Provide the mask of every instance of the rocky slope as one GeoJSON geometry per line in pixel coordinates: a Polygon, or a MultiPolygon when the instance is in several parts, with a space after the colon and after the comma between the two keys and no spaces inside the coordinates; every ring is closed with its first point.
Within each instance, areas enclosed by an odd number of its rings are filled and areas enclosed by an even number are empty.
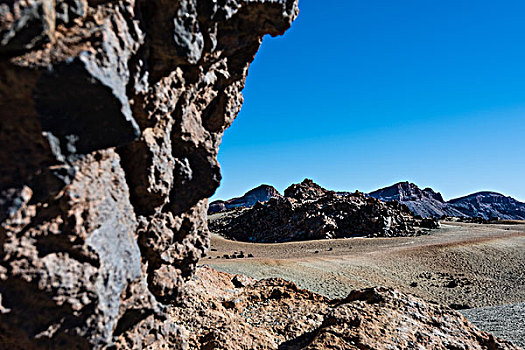
{"type": "Polygon", "coordinates": [[[0,0],[0,233],[0,345],[15,349],[50,348],[78,349],[107,347],[117,337],[134,338],[133,348],[142,348],[141,339],[153,339],[152,347],[180,348],[185,342],[180,326],[166,318],[167,306],[177,301],[184,281],[192,276],[196,263],[208,246],[206,223],[207,199],[219,185],[220,169],[216,157],[223,133],[238,113],[243,100],[241,94],[249,66],[265,34],[278,35],[287,30],[298,13],[297,2],[290,0],[174,0],[130,0],[110,1],[88,0],[0,0]]]}
{"type": "Polygon", "coordinates": [[[487,220],[494,218],[498,218],[504,220],[525,220],[525,203],[517,201],[513,198],[494,192],[479,192],[451,200],[447,203],[456,210],[469,217],[478,217],[487,220]]]}
{"type": "Polygon", "coordinates": [[[210,230],[221,234],[229,238],[243,241],[258,242],[283,242],[297,240],[305,240],[364,236],[371,237],[408,236],[422,233],[422,229],[435,228],[439,225],[434,219],[416,220],[407,207],[395,201],[385,202],[357,193],[342,196],[321,187],[307,178],[301,183],[292,185],[284,191],[284,197],[274,198],[265,203],[258,203],[251,208],[241,211],[234,212],[210,223],[210,230]]]}
{"type": "MultiPolygon", "coordinates": [[[[447,307],[425,302],[411,295],[403,294],[392,289],[379,287],[353,291],[346,298],[333,300],[299,288],[294,284],[280,279],[255,280],[245,277],[215,271],[207,267],[198,268],[195,278],[187,285],[182,304],[171,311],[171,318],[178,320],[188,329],[188,346],[193,349],[310,349],[410,349],[414,348],[441,349],[519,349],[511,344],[478,329],[471,324],[459,313],[447,307]]],[[[121,338],[122,343],[128,339],[121,338]]]]}
{"type": "Polygon", "coordinates": [[[209,214],[220,212],[228,210],[235,208],[244,208],[251,207],[258,202],[265,202],[272,198],[276,198],[281,197],[280,193],[272,186],[266,185],[263,184],[245,193],[243,196],[230,199],[225,201],[221,200],[214,201],[210,203],[208,211],[209,214]]]}
{"type": "Polygon", "coordinates": [[[421,189],[415,184],[407,182],[400,182],[390,186],[379,189],[368,194],[372,197],[386,201],[395,200],[405,205],[416,215],[423,217],[440,217],[444,216],[459,217],[467,216],[445,202],[441,194],[430,188],[421,189]]]}

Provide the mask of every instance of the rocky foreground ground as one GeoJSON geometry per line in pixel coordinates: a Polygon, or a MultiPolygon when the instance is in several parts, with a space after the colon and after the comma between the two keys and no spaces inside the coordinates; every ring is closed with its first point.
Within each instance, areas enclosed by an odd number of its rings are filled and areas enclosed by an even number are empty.
{"type": "Polygon", "coordinates": [[[291,242],[279,244],[259,244],[230,241],[216,235],[212,236],[209,257],[201,262],[219,270],[247,275],[256,278],[282,278],[295,282],[298,286],[332,298],[343,298],[353,290],[378,286],[387,286],[408,294],[413,294],[424,300],[437,302],[465,313],[477,325],[487,331],[493,332],[521,346],[525,346],[525,310],[517,306],[525,300],[525,224],[506,225],[496,224],[486,225],[467,223],[445,222],[440,229],[424,236],[387,238],[363,238],[291,242]]]}
{"type": "Polygon", "coordinates": [[[198,268],[194,278],[187,286],[183,304],[171,310],[171,316],[186,328],[189,348],[195,349],[396,349],[519,349],[511,344],[480,330],[467,321],[461,314],[445,306],[426,302],[412,295],[402,293],[391,288],[378,287],[353,291],[344,298],[332,299],[297,287],[294,283],[276,278],[257,281],[246,277],[219,272],[206,267],[198,268]]]}

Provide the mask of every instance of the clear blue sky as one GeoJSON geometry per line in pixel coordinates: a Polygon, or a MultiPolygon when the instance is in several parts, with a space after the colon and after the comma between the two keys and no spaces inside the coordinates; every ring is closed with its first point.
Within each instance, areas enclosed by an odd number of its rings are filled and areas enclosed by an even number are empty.
{"type": "Polygon", "coordinates": [[[250,69],[244,93],[245,103],[233,126],[226,131],[219,154],[223,177],[221,185],[213,199],[235,197],[262,183],[272,184],[280,191],[308,176],[329,189],[369,191],[405,180],[440,191],[448,199],[481,190],[493,190],[525,200],[525,1],[443,0],[353,0],[339,1],[300,0],[300,15],[286,35],[276,38],[266,37],[250,69]]]}

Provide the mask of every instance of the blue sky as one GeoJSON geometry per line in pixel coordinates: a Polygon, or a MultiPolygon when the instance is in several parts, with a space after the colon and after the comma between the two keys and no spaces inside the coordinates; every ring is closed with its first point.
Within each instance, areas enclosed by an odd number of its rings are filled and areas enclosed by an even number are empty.
{"type": "Polygon", "coordinates": [[[446,199],[481,190],[494,190],[525,201],[525,22],[525,1],[390,0],[344,1],[300,0],[300,15],[286,34],[276,38],[266,37],[250,69],[244,93],[245,103],[233,126],[226,131],[219,154],[224,180],[212,199],[235,197],[262,183],[272,184],[280,191],[308,176],[329,189],[369,191],[405,180],[440,191],[446,199]]]}

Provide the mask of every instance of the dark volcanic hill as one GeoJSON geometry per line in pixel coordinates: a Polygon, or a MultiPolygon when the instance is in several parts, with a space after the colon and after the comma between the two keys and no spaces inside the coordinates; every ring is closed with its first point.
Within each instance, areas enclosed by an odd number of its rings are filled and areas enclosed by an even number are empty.
{"type": "Polygon", "coordinates": [[[380,189],[368,194],[372,197],[386,201],[395,200],[405,205],[416,215],[423,217],[436,217],[447,216],[464,217],[468,215],[463,212],[459,211],[445,202],[441,194],[428,187],[424,189],[419,188],[417,185],[407,182],[400,182],[391,186],[380,189]]]}
{"type": "Polygon", "coordinates": [[[263,184],[245,193],[243,196],[230,199],[225,201],[219,200],[211,202],[207,213],[214,213],[240,207],[251,207],[258,202],[265,202],[272,198],[277,197],[281,197],[280,193],[272,186],[263,184]]]}
{"type": "Polygon", "coordinates": [[[407,207],[396,201],[385,202],[365,195],[358,192],[342,196],[333,191],[326,190],[309,179],[305,179],[302,183],[292,185],[285,190],[285,196],[271,199],[265,203],[260,202],[247,210],[234,212],[217,220],[210,221],[209,226],[210,230],[231,239],[254,242],[284,242],[288,241],[354,237],[376,237],[409,236],[420,234],[427,228],[436,228],[439,224],[433,219],[417,220],[407,207]]]}
{"type": "Polygon", "coordinates": [[[480,217],[487,220],[493,218],[497,218],[507,220],[525,220],[525,203],[515,200],[517,199],[494,192],[479,192],[462,197],[450,200],[448,203],[451,207],[467,216],[474,217],[480,217]]]}

